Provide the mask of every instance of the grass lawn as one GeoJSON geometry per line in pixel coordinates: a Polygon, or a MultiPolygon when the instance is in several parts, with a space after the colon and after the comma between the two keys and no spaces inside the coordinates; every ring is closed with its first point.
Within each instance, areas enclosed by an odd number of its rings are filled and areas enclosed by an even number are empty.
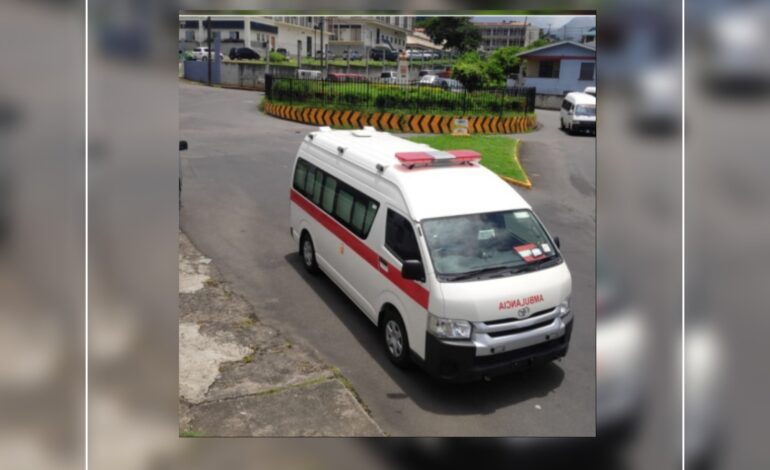
{"type": "Polygon", "coordinates": [[[435,135],[431,136],[424,136],[410,137],[409,140],[420,143],[425,143],[438,150],[453,150],[464,149],[477,151],[482,155],[481,164],[499,175],[515,180],[525,185],[529,185],[529,180],[516,155],[517,147],[517,140],[503,136],[489,135],[456,136],[447,135],[435,135]]]}

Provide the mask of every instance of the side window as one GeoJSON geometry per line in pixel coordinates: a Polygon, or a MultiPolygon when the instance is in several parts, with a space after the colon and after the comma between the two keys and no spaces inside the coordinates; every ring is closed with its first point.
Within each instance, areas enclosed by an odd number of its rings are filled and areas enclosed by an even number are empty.
{"type": "Polygon", "coordinates": [[[334,204],[335,195],[337,186],[337,179],[329,175],[327,175],[324,179],[322,194],[321,206],[324,211],[332,215],[334,204]]]}
{"type": "Polygon", "coordinates": [[[301,193],[304,193],[305,189],[305,183],[309,167],[308,163],[303,160],[298,160],[296,165],[294,177],[294,188],[301,193]]]}
{"type": "Polygon", "coordinates": [[[315,176],[321,172],[317,168],[313,167],[308,169],[307,173],[305,189],[304,193],[308,198],[312,198],[316,184],[317,176],[315,176]]]}
{"type": "Polygon", "coordinates": [[[569,109],[569,103],[565,98],[562,103],[562,109],[567,110],[569,109]]]}
{"type": "Polygon", "coordinates": [[[388,249],[402,261],[409,259],[421,259],[418,246],[413,227],[407,219],[389,209],[387,213],[386,230],[386,237],[385,244],[388,249]]]}
{"type": "Polygon", "coordinates": [[[313,190],[311,194],[311,198],[313,202],[317,205],[319,205],[321,200],[322,190],[322,185],[324,177],[324,172],[317,168],[316,169],[315,174],[315,178],[313,190]]]}
{"type": "Polygon", "coordinates": [[[345,225],[350,225],[351,219],[351,215],[354,199],[353,195],[345,188],[340,188],[337,195],[334,212],[334,216],[345,225]]]}

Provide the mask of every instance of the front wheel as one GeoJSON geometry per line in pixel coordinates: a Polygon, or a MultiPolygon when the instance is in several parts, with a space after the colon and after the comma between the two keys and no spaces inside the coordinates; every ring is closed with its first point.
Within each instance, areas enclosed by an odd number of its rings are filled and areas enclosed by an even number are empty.
{"type": "Polygon", "coordinates": [[[391,362],[401,368],[406,368],[411,364],[409,354],[410,349],[406,329],[400,315],[394,311],[390,310],[383,313],[382,334],[386,352],[391,362]]]}
{"type": "Polygon", "coordinates": [[[316,274],[319,270],[315,254],[314,245],[310,235],[305,232],[302,236],[300,242],[300,254],[302,258],[305,269],[312,274],[316,274]]]}

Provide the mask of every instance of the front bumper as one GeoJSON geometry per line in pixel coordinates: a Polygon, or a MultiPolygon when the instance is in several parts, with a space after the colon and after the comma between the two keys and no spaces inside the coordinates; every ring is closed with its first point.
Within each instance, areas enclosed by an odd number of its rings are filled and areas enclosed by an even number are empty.
{"type": "Polygon", "coordinates": [[[564,334],[554,339],[517,349],[495,354],[485,355],[477,355],[477,348],[472,342],[448,341],[443,341],[428,333],[426,335],[425,359],[420,362],[424,369],[430,374],[442,380],[459,383],[476,381],[486,377],[493,377],[531,368],[557,359],[567,354],[573,323],[571,316],[565,326],[564,334]]]}
{"type": "Polygon", "coordinates": [[[596,131],[596,121],[586,121],[574,120],[571,125],[572,130],[583,130],[596,131]]]}

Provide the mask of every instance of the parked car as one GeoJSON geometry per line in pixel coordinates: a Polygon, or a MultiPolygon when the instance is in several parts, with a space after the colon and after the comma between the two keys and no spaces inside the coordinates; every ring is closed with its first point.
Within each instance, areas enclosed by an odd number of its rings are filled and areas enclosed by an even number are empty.
{"type": "Polygon", "coordinates": [[[408,80],[401,79],[396,71],[392,71],[381,72],[380,79],[379,77],[381,83],[390,84],[407,84],[408,80]]]}
{"type": "Polygon", "coordinates": [[[324,53],[319,50],[315,52],[315,59],[320,60],[322,59],[327,60],[331,60],[337,57],[336,56],[336,55],[332,53],[328,52],[324,53]]]}
{"type": "Polygon", "coordinates": [[[274,51],[282,55],[286,58],[288,59],[290,56],[290,54],[287,49],[283,48],[279,48],[274,51]]]}
{"type": "Polygon", "coordinates": [[[370,49],[370,58],[374,60],[381,60],[394,61],[398,60],[399,55],[397,51],[391,49],[387,49],[382,47],[378,47],[370,49]]]}
{"type": "Polygon", "coordinates": [[[440,85],[439,81],[440,79],[441,78],[436,75],[425,75],[420,78],[420,79],[418,83],[419,85],[430,86],[438,86],[440,85]]]}
{"type": "MultiPolygon", "coordinates": [[[[208,47],[197,47],[193,49],[192,54],[195,60],[202,61],[208,61],[209,51],[208,47]]],[[[219,57],[220,55],[220,60],[224,60],[224,55],[220,52],[219,57]]]]}
{"type": "Polygon", "coordinates": [[[455,79],[445,78],[439,78],[438,85],[443,89],[447,91],[456,92],[464,92],[465,89],[461,82],[455,79]]]}
{"type": "Polygon", "coordinates": [[[348,59],[348,55],[350,55],[350,60],[361,60],[363,57],[361,53],[357,50],[353,50],[349,52],[347,50],[343,51],[342,58],[346,60],[348,59]]]}
{"type": "Polygon", "coordinates": [[[430,70],[420,70],[418,74],[419,77],[422,77],[427,75],[431,75],[434,73],[430,70]]]}
{"type": "Polygon", "coordinates": [[[303,79],[311,79],[318,80],[322,78],[322,72],[318,70],[296,69],[296,77],[303,79]]]}
{"type": "Polygon", "coordinates": [[[368,80],[364,75],[355,73],[329,73],[327,77],[329,81],[336,82],[367,82],[368,80]]]}
{"type": "Polygon", "coordinates": [[[259,60],[262,56],[254,50],[250,48],[244,47],[240,48],[234,48],[230,50],[229,56],[231,60],[259,60]]]}

